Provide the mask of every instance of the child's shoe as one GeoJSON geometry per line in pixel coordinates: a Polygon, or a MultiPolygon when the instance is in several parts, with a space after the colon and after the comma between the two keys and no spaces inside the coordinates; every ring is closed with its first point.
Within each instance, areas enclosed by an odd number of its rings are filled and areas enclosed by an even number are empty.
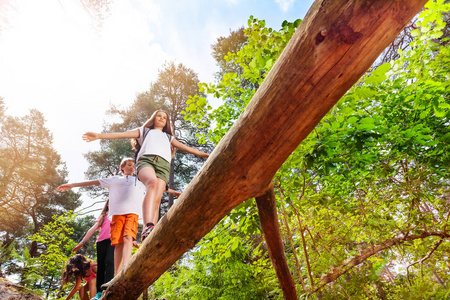
{"type": "Polygon", "coordinates": [[[150,225],[152,226],[145,226],[145,227],[142,232],[141,235],[141,241],[142,243],[145,239],[151,232],[154,228],[154,225],[150,225]]]}
{"type": "Polygon", "coordinates": [[[90,299],[92,300],[96,300],[100,299],[100,298],[102,294],[103,293],[99,292],[92,298],[90,299]]]}
{"type": "Polygon", "coordinates": [[[113,279],[111,280],[110,281],[105,283],[101,285],[101,289],[102,291],[107,289],[111,283],[113,279]]]}

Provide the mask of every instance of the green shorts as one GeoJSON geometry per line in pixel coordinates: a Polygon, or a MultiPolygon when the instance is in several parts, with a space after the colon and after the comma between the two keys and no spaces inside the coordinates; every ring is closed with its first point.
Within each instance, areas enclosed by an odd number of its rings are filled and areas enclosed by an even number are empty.
{"type": "Polygon", "coordinates": [[[161,157],[157,155],[142,155],[138,160],[137,165],[136,163],[137,174],[139,174],[139,171],[144,167],[152,167],[155,171],[157,177],[163,180],[167,184],[169,178],[170,170],[170,163],[161,157]]]}

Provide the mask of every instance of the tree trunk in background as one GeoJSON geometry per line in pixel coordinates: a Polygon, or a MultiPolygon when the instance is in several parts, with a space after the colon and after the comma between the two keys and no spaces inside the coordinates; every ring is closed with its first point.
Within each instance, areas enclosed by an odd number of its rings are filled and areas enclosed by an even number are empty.
{"type": "Polygon", "coordinates": [[[262,229],[269,253],[269,255],[275,270],[283,293],[284,299],[288,300],[292,299],[294,300],[298,299],[294,281],[288,265],[284,251],[284,246],[279,226],[276,205],[276,201],[272,185],[270,186],[264,194],[255,198],[262,229]]]}
{"type": "Polygon", "coordinates": [[[316,0],[313,5],[263,83],[245,110],[213,152],[202,168],[167,214],[163,217],[135,255],[131,259],[127,268],[115,277],[101,299],[122,299],[125,294],[128,299],[137,299],[142,292],[155,281],[188,250],[190,249],[236,206],[246,200],[256,196],[269,185],[277,170],[300,143],[314,128],[323,117],[372,64],[386,46],[388,46],[414,15],[419,12],[427,0],[333,0],[316,0]]]}
{"type": "MultiPolygon", "coordinates": [[[[174,159],[172,159],[171,162],[170,169],[169,180],[168,184],[169,188],[174,189],[174,159]]],[[[173,205],[174,201],[174,197],[172,194],[168,194],[169,201],[168,208],[170,209],[173,205]]]]}

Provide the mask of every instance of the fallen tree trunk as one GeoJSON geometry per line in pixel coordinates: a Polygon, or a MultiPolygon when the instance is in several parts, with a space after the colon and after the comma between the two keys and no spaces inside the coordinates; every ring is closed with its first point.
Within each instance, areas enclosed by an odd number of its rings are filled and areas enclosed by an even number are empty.
{"type": "Polygon", "coordinates": [[[132,258],[127,269],[116,276],[102,298],[121,299],[126,295],[127,299],[135,299],[187,251],[192,247],[238,204],[257,195],[268,186],[277,170],[292,152],[350,87],[359,79],[381,53],[428,0],[332,0],[316,0],[272,69],[243,113],[219,144],[203,167],[170,210],[160,221],[140,249],[132,258]]]}

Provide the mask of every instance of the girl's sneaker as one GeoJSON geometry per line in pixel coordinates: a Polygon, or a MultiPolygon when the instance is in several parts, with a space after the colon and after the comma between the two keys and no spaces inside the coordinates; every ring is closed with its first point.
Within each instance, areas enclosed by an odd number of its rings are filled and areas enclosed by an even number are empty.
{"type": "Polygon", "coordinates": [[[102,294],[103,293],[99,292],[92,298],[90,299],[92,300],[96,300],[100,299],[100,298],[102,294]]]}
{"type": "Polygon", "coordinates": [[[142,232],[141,235],[141,241],[142,243],[145,239],[151,232],[154,228],[154,226],[145,226],[145,227],[142,232]]]}

